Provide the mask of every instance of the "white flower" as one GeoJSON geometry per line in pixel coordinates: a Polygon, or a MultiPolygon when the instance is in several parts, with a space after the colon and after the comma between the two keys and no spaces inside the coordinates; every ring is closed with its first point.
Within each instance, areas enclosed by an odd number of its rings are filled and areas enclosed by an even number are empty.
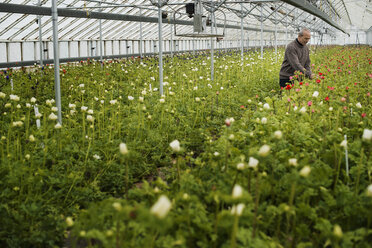
{"type": "Polygon", "coordinates": [[[82,105],[81,110],[84,112],[88,110],[88,107],[84,106],[83,107],[82,105]]]}
{"type": "Polygon", "coordinates": [[[333,111],[333,107],[329,107],[329,111],[333,111]]]}
{"type": "Polygon", "coordinates": [[[264,116],[261,120],[262,125],[263,124],[266,124],[267,122],[267,118],[265,117],[264,116]]]}
{"type": "Polygon", "coordinates": [[[368,197],[372,197],[372,184],[370,184],[367,188],[367,189],[366,193],[368,197]]]}
{"type": "Polygon", "coordinates": [[[46,99],[46,103],[49,107],[50,106],[52,105],[52,101],[48,99],[47,101],[46,99]]]}
{"type": "Polygon", "coordinates": [[[49,120],[56,120],[58,118],[57,115],[56,115],[53,113],[51,113],[48,117],[49,120]]]}
{"type": "Polygon", "coordinates": [[[258,165],[259,161],[253,157],[249,157],[248,167],[252,168],[256,168],[258,165]]]}
{"type": "Polygon", "coordinates": [[[37,99],[35,97],[31,97],[30,101],[32,102],[30,103],[35,103],[37,99]]]}
{"type": "Polygon", "coordinates": [[[362,137],[362,139],[366,141],[370,141],[372,138],[372,130],[366,129],[364,129],[362,137]]]}
{"type": "Polygon", "coordinates": [[[289,165],[295,166],[296,167],[298,165],[297,160],[296,158],[290,158],[288,161],[289,165]]]}
{"type": "Polygon", "coordinates": [[[5,106],[5,108],[11,108],[12,104],[11,106],[11,103],[6,103],[5,106]]]}
{"type": "Polygon", "coordinates": [[[117,102],[117,100],[110,100],[110,104],[113,105],[115,105],[117,102]]]}
{"type": "Polygon", "coordinates": [[[235,138],[234,134],[230,134],[228,138],[230,139],[228,140],[233,140],[235,138]]]}
{"type": "Polygon", "coordinates": [[[36,141],[35,140],[35,137],[32,135],[29,136],[29,141],[32,142],[36,141]]]}
{"type": "Polygon", "coordinates": [[[144,97],[140,96],[139,99],[140,102],[144,102],[144,97]]]}
{"type": "Polygon", "coordinates": [[[156,186],[154,189],[154,191],[155,193],[159,193],[160,191],[160,189],[156,186]]]}
{"type": "Polygon", "coordinates": [[[214,151],[214,156],[216,156],[216,157],[220,155],[220,153],[216,151],[215,153],[214,151]]]}
{"type": "Polygon", "coordinates": [[[240,170],[244,170],[245,166],[245,164],[241,162],[242,163],[238,163],[237,165],[237,169],[240,170]]]}
{"type": "Polygon", "coordinates": [[[70,115],[74,115],[76,111],[73,109],[70,110],[70,115]]]}
{"type": "Polygon", "coordinates": [[[340,226],[336,224],[334,227],[333,232],[334,236],[340,239],[341,237],[342,239],[343,234],[342,230],[340,226]]]}
{"type": "Polygon", "coordinates": [[[6,96],[6,94],[2,92],[0,92],[0,98],[5,98],[6,96]]]}
{"type": "Polygon", "coordinates": [[[57,107],[53,107],[50,109],[54,112],[58,111],[58,108],[57,107]]]}
{"type": "Polygon", "coordinates": [[[81,84],[77,87],[84,88],[85,85],[83,84],[81,84]]]}
{"type": "Polygon", "coordinates": [[[30,154],[26,154],[25,157],[26,160],[29,160],[30,158],[30,154]]]}
{"type": "Polygon", "coordinates": [[[299,173],[301,175],[299,176],[306,177],[310,174],[311,170],[312,169],[308,166],[306,166],[302,168],[299,173]]]}
{"type": "Polygon", "coordinates": [[[274,135],[276,139],[281,139],[282,137],[282,132],[279,130],[278,130],[274,132],[274,135]]]}
{"type": "Polygon", "coordinates": [[[128,100],[130,101],[134,100],[134,97],[132,96],[128,96],[128,100]]]}
{"type": "Polygon", "coordinates": [[[93,156],[94,159],[98,160],[102,159],[101,158],[99,155],[95,154],[93,156]]]}
{"type": "Polygon", "coordinates": [[[121,143],[119,146],[120,153],[123,155],[124,155],[128,154],[128,150],[126,144],[125,143],[121,143]]]}
{"type": "Polygon", "coordinates": [[[232,197],[235,198],[240,198],[242,196],[243,192],[243,188],[239,185],[236,184],[233,189],[232,193],[232,197]]]}
{"type": "Polygon", "coordinates": [[[59,122],[53,127],[56,129],[60,129],[62,126],[59,122]]]}
{"type": "Polygon", "coordinates": [[[234,215],[241,216],[243,211],[245,207],[246,206],[242,203],[241,203],[237,205],[233,205],[231,209],[231,214],[234,215]]]}
{"type": "Polygon", "coordinates": [[[93,114],[95,112],[91,109],[90,109],[86,112],[89,114],[93,114]]]}
{"type": "Polygon", "coordinates": [[[16,126],[20,127],[24,124],[23,123],[22,121],[16,121],[12,123],[14,127],[18,127],[16,126]]]}
{"type": "Polygon", "coordinates": [[[142,95],[146,95],[147,93],[146,89],[145,91],[144,89],[141,93],[142,95]]]}
{"type": "Polygon", "coordinates": [[[93,122],[94,122],[94,117],[91,115],[87,115],[86,119],[88,120],[86,121],[93,122]]]}
{"type": "Polygon", "coordinates": [[[344,140],[340,143],[340,146],[346,148],[347,146],[347,142],[348,141],[344,140]]]}
{"type": "Polygon", "coordinates": [[[196,86],[192,88],[194,89],[192,90],[197,90],[198,88],[198,86],[196,86]]]}
{"type": "Polygon", "coordinates": [[[171,142],[170,145],[170,146],[174,152],[179,152],[181,148],[180,147],[180,142],[177,140],[175,140],[171,142]]]}
{"type": "Polygon", "coordinates": [[[267,156],[269,153],[271,148],[269,147],[271,146],[265,145],[264,145],[259,149],[258,154],[263,157],[267,156]]]}
{"type": "Polygon", "coordinates": [[[165,99],[161,98],[160,100],[159,98],[160,103],[165,103],[165,99]]]}
{"type": "Polygon", "coordinates": [[[200,98],[198,97],[196,97],[195,100],[196,102],[200,102],[200,98]]]}
{"type": "Polygon", "coordinates": [[[263,106],[264,109],[269,110],[270,108],[269,104],[267,103],[266,102],[263,106]]]}
{"type": "Polygon", "coordinates": [[[35,116],[37,119],[41,118],[42,115],[40,113],[36,113],[38,114],[35,114],[35,116]]]}
{"type": "Polygon", "coordinates": [[[296,111],[297,111],[298,107],[296,106],[294,106],[293,110],[296,111]]]}
{"type": "Polygon", "coordinates": [[[306,107],[302,107],[299,111],[301,113],[305,113],[306,111],[306,107]]]}
{"type": "Polygon", "coordinates": [[[19,101],[20,100],[19,96],[11,94],[10,96],[9,94],[10,100],[16,101],[19,101]]]}
{"type": "Polygon", "coordinates": [[[120,211],[122,209],[122,205],[118,202],[114,202],[112,205],[113,207],[116,211],[120,211]]]}
{"type": "Polygon", "coordinates": [[[67,216],[66,221],[67,226],[71,227],[72,225],[73,227],[74,222],[72,218],[73,217],[68,217],[67,216]]]}
{"type": "Polygon", "coordinates": [[[314,91],[313,95],[312,96],[316,98],[319,96],[319,92],[318,91],[314,91]]]}
{"type": "Polygon", "coordinates": [[[31,104],[30,103],[26,103],[26,107],[29,108],[31,108],[31,104]]]}
{"type": "Polygon", "coordinates": [[[167,214],[171,208],[171,203],[169,199],[165,195],[161,195],[156,203],[151,207],[150,212],[159,218],[164,218],[167,214]]]}
{"type": "Polygon", "coordinates": [[[356,104],[357,109],[358,108],[362,108],[362,106],[360,102],[359,102],[357,103],[356,104]]]}
{"type": "Polygon", "coordinates": [[[247,102],[250,103],[253,101],[250,99],[248,99],[247,102]]]}
{"type": "Polygon", "coordinates": [[[18,105],[17,103],[16,108],[21,109],[21,105],[19,103],[18,105]]]}

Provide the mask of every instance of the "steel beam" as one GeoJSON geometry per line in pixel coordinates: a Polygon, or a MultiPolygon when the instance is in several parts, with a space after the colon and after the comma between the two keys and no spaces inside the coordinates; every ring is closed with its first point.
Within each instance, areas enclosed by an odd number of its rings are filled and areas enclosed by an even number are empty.
{"type": "Polygon", "coordinates": [[[282,1],[287,3],[300,9],[312,14],[312,15],[316,16],[324,21],[330,25],[343,32],[346,34],[348,34],[345,30],[332,20],[322,11],[317,8],[310,3],[305,0],[282,0],[282,1]]]}
{"type": "MultiPolygon", "coordinates": [[[[99,12],[89,12],[83,11],[73,10],[62,8],[58,8],[58,16],[63,17],[79,18],[98,19],[125,21],[153,23],[158,23],[158,17],[150,17],[130,15],[99,12]]],[[[51,16],[51,9],[46,7],[33,6],[29,5],[12,4],[4,3],[0,3],[0,12],[11,13],[25,14],[36,15],[51,16]]],[[[195,24],[191,21],[179,20],[169,19],[163,19],[162,22],[165,23],[183,25],[188,25],[192,26],[195,24]]],[[[241,29],[240,25],[228,25],[227,23],[226,28],[229,29],[241,29]]],[[[244,30],[249,30],[256,31],[261,29],[257,29],[248,27],[244,27],[244,30]]],[[[264,32],[275,32],[275,30],[265,29],[264,32]]],[[[225,24],[217,24],[217,27],[223,28],[225,24]]]]}

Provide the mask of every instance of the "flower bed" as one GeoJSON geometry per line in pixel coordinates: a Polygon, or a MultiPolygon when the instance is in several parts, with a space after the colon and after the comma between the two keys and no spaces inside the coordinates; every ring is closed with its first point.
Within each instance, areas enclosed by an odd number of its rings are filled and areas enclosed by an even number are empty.
{"type": "Polygon", "coordinates": [[[57,111],[54,100],[54,71],[52,66],[2,71],[0,80],[1,138],[0,144],[1,164],[0,245],[6,247],[44,247],[61,246],[67,242],[69,246],[130,247],[368,247],[372,241],[371,116],[370,92],[372,79],[370,47],[348,48],[335,47],[327,49],[318,49],[311,57],[316,80],[294,80],[286,89],[279,90],[278,73],[283,55],[281,50],[277,63],[273,53],[266,53],[262,61],[255,52],[246,53],[243,63],[235,52],[216,54],[214,83],[210,79],[210,58],[204,52],[193,58],[186,55],[164,59],[164,95],[160,97],[157,73],[157,60],[153,58],[105,61],[103,68],[95,60],[61,66],[62,124],[57,122],[57,111]]]}

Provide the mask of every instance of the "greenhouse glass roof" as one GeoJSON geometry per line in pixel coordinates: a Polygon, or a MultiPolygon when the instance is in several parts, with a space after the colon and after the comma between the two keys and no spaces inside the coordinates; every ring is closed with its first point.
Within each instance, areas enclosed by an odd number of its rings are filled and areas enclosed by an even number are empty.
{"type": "MultiPolygon", "coordinates": [[[[262,0],[240,1],[227,0],[223,1],[202,1],[205,15],[210,15],[206,8],[218,8],[214,13],[221,33],[225,23],[227,29],[226,36],[233,38],[239,38],[241,34],[233,29],[240,29],[242,16],[245,30],[252,31],[260,31],[261,19],[262,18],[264,32],[273,32],[276,25],[277,32],[284,32],[287,28],[294,31],[306,26],[315,32],[332,34],[339,30],[345,32],[352,27],[359,30],[366,30],[372,26],[372,12],[370,0],[365,1],[353,0],[300,0],[270,1],[262,0]]],[[[158,35],[157,23],[158,9],[156,4],[148,0],[114,0],[106,1],[88,0],[84,1],[78,0],[61,0],[56,2],[58,7],[58,35],[60,40],[90,40],[99,39],[99,20],[95,16],[102,18],[102,39],[140,39],[139,25],[142,25],[142,39],[157,39],[158,35]]],[[[42,40],[52,40],[52,19],[50,15],[51,0],[2,0],[0,4],[0,41],[18,41],[37,40],[39,36],[39,28],[37,14],[41,15],[42,40]]],[[[178,33],[190,33],[193,24],[192,19],[185,13],[185,4],[195,2],[183,0],[162,1],[162,11],[167,13],[163,20],[164,24],[178,23],[176,27],[178,33]]],[[[174,32],[174,25],[165,25],[163,31],[163,39],[169,39],[174,32]]]]}

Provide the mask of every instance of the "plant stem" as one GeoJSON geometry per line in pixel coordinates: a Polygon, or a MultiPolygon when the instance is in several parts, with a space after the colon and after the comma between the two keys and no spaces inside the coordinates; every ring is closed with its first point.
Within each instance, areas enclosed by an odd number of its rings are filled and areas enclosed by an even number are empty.
{"type": "Polygon", "coordinates": [[[256,195],[254,211],[255,212],[254,215],[253,225],[252,238],[256,238],[255,237],[257,226],[257,215],[259,203],[260,191],[260,182],[259,184],[260,179],[260,175],[258,171],[257,171],[256,188],[256,195]]]}

